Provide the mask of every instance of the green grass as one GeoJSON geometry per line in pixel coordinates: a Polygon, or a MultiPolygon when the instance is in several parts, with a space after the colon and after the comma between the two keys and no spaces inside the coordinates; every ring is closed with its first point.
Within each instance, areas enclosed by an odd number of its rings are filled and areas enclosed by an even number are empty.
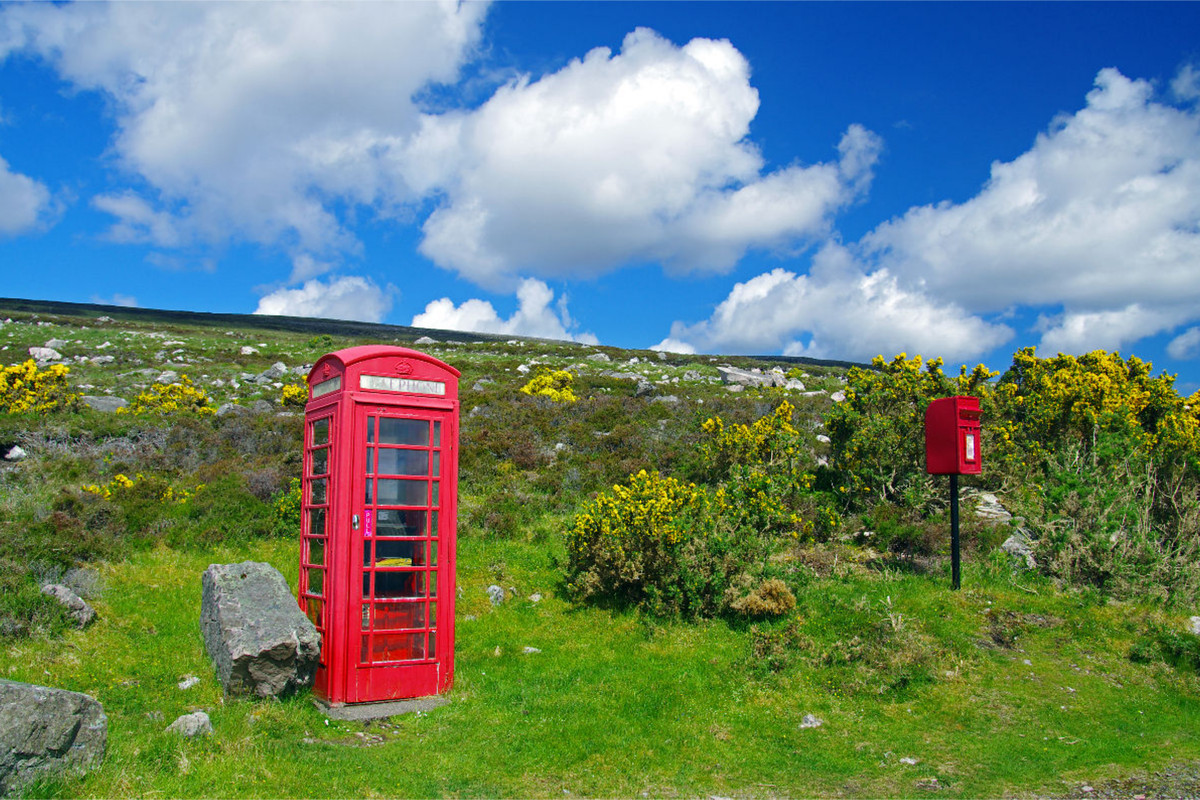
{"type": "Polygon", "coordinates": [[[845,571],[811,581],[800,599],[798,630],[806,643],[778,673],[756,663],[748,628],[719,621],[692,624],[646,619],[634,613],[576,607],[560,597],[552,545],[465,539],[461,542],[456,682],[448,705],[424,715],[395,718],[385,725],[325,721],[304,693],[279,703],[224,698],[204,652],[198,625],[200,576],[209,563],[253,559],[274,563],[295,583],[296,544],[280,540],[192,553],[157,547],[105,568],[99,621],[88,632],[16,642],[0,652],[0,667],[7,678],[84,691],[100,699],[110,719],[109,752],[103,769],[85,778],[35,787],[34,796],[565,796],[909,796],[923,793],[917,783],[936,776],[945,796],[974,797],[1049,791],[1200,755],[1200,679],[1161,663],[1135,664],[1124,655],[1156,611],[1138,606],[1097,604],[1086,596],[1058,593],[1051,585],[1017,586],[993,571],[968,567],[962,593],[948,591],[944,577],[845,571]],[[912,636],[889,640],[858,662],[821,664],[817,652],[845,645],[891,615],[912,636]],[[920,648],[929,674],[905,688],[888,686],[890,657],[920,648]],[[163,731],[176,716],[202,708],[213,718],[214,736],[189,742],[163,731]],[[493,611],[482,589],[495,580],[517,589],[515,598],[493,611]],[[1016,641],[1010,648],[984,646],[998,614],[1016,641]],[[183,692],[175,684],[189,673],[202,677],[200,685],[183,692]],[[825,720],[821,728],[798,727],[807,712],[825,720]]]}

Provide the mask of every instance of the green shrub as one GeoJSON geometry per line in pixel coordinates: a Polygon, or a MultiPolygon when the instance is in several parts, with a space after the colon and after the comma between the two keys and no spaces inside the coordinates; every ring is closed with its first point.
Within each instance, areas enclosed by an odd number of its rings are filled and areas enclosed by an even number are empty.
{"type": "Polygon", "coordinates": [[[178,382],[167,385],[155,384],[135,397],[134,401],[125,407],[118,409],[118,413],[167,415],[176,413],[215,414],[216,409],[211,407],[209,399],[203,389],[194,386],[191,380],[185,375],[178,382]]]}
{"type": "Polygon", "coordinates": [[[300,534],[302,509],[302,487],[300,478],[292,478],[287,489],[277,493],[272,502],[272,530],[274,535],[280,537],[293,537],[298,538],[300,534]]]}

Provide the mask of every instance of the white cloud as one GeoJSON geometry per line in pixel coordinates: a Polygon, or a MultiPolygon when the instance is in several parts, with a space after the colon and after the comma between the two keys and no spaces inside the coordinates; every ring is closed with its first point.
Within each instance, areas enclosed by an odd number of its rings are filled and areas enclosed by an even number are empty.
{"type": "Polygon", "coordinates": [[[124,307],[138,307],[138,302],[136,297],[120,293],[114,293],[111,297],[106,298],[96,295],[91,295],[91,302],[95,304],[119,306],[124,307]]]}
{"type": "Polygon", "coordinates": [[[1185,64],[1172,81],[1171,86],[1172,92],[1180,101],[1194,101],[1200,98],[1200,71],[1190,64],[1185,64]]]}
{"type": "Polygon", "coordinates": [[[299,248],[318,254],[356,249],[357,243],[332,210],[336,204],[367,204],[384,213],[414,196],[394,166],[393,150],[419,126],[419,113],[412,97],[431,82],[452,81],[479,39],[487,4],[444,1],[415,3],[146,3],[11,5],[0,11],[0,58],[17,52],[42,56],[75,88],[98,91],[110,98],[118,129],[112,148],[119,164],[151,187],[141,197],[128,193],[97,198],[96,206],[118,217],[111,237],[173,246],[186,239],[217,240],[235,238],[299,248]]]}
{"type": "MultiPolygon", "coordinates": [[[[812,275],[800,275],[781,268],[735,285],[709,320],[691,326],[675,323],[668,340],[705,351],[752,353],[784,352],[789,355],[867,360],[878,354],[890,355],[902,351],[958,359],[975,358],[1006,342],[1012,335],[1011,329],[972,316],[953,304],[941,303],[902,288],[896,278],[883,269],[871,274],[835,269],[815,269],[812,275]]],[[[838,260],[840,247],[828,246],[817,260],[838,260]]]]}
{"type": "Polygon", "coordinates": [[[1185,302],[1200,309],[1200,145],[1200,117],[1195,110],[1180,109],[1154,102],[1149,82],[1129,80],[1114,69],[1101,70],[1082,110],[1056,120],[1048,131],[1038,136],[1032,148],[1012,162],[993,164],[991,178],[978,195],[965,203],[919,207],[881,226],[863,240],[864,254],[908,283],[975,312],[997,311],[1014,304],[1041,306],[1061,304],[1079,315],[1121,311],[1135,302],[1146,312],[1185,302]]]}
{"type": "Polygon", "coordinates": [[[598,344],[597,338],[591,333],[574,334],[569,331],[573,323],[567,310],[565,296],[555,305],[554,293],[544,282],[534,279],[525,279],[517,289],[518,308],[507,320],[500,317],[490,302],[477,299],[470,299],[457,306],[448,297],[429,302],[424,311],[413,318],[411,326],[439,329],[528,336],[552,339],[571,340],[589,344],[598,344]],[[552,305],[559,306],[556,313],[552,305]]]}
{"type": "Polygon", "coordinates": [[[328,283],[315,279],[307,281],[299,288],[281,288],[261,298],[254,313],[259,314],[312,317],[373,322],[381,322],[391,309],[397,290],[392,286],[382,289],[369,279],[357,276],[345,276],[331,279],[328,283]]]}
{"type": "Polygon", "coordinates": [[[51,194],[45,185],[25,175],[11,171],[8,162],[0,156],[0,236],[12,236],[28,232],[36,228],[52,210],[51,194]]]}
{"type": "Polygon", "coordinates": [[[1188,360],[1200,357],[1200,326],[1190,328],[1183,333],[1175,337],[1167,346],[1168,355],[1179,360],[1188,360]]]}
{"type": "MultiPolygon", "coordinates": [[[[1012,331],[985,318],[1021,307],[1062,309],[1056,316],[1042,316],[1037,326],[1043,350],[1077,353],[1097,348],[1122,348],[1200,317],[1200,111],[1155,102],[1150,84],[1107,69],[1101,71],[1083,109],[1056,119],[1027,152],[1010,162],[993,164],[989,182],[969,201],[918,207],[878,227],[850,249],[829,244],[814,259],[810,276],[798,276],[780,269],[737,285],[710,320],[691,326],[676,323],[671,336],[704,347],[733,350],[762,350],[781,344],[787,352],[860,358],[879,352],[905,350],[956,358],[979,355],[1007,341],[1012,331]]],[[[1196,78],[1188,68],[1176,79],[1175,94],[1185,96],[1196,78]]],[[[1188,350],[1190,339],[1184,338],[1175,351],[1188,350]]]]}
{"type": "Polygon", "coordinates": [[[483,286],[511,287],[518,272],[546,277],[595,275],[633,261],[659,260],[675,271],[728,269],[750,248],[779,248],[826,233],[832,213],[853,200],[868,184],[881,144],[877,136],[853,125],[840,142],[838,162],[791,166],[763,175],[763,159],[746,137],[760,101],[750,82],[748,61],[727,41],[695,39],[680,48],[647,29],[639,29],[625,38],[620,54],[601,47],[536,82],[525,78],[501,88],[477,111],[425,118],[408,157],[420,161],[424,184],[445,194],[445,202],[425,221],[422,253],[483,286]]]}

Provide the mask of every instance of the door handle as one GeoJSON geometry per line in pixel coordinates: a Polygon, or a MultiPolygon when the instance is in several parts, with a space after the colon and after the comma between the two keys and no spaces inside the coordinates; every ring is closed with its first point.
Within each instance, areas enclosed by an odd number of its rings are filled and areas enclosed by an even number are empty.
{"type": "Polygon", "coordinates": [[[360,518],[358,514],[352,514],[352,529],[358,531],[360,523],[360,518]]]}

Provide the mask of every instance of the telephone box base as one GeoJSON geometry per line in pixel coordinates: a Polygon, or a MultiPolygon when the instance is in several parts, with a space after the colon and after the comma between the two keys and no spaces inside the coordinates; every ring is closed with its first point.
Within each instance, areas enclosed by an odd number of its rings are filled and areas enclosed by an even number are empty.
{"type": "Polygon", "coordinates": [[[361,721],[379,719],[414,712],[425,712],[449,704],[449,699],[441,696],[432,696],[404,700],[332,705],[320,699],[314,700],[314,706],[326,716],[332,719],[342,721],[361,721]]]}

